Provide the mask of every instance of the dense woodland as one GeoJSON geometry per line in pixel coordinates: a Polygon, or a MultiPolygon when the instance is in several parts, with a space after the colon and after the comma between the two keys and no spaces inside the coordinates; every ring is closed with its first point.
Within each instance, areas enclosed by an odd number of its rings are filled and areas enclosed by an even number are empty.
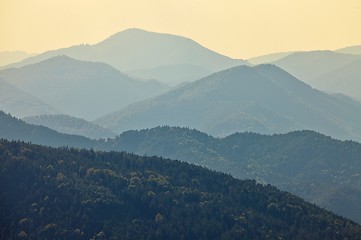
{"type": "Polygon", "coordinates": [[[57,149],[18,142],[0,140],[0,182],[1,186],[0,225],[0,239],[7,239],[361,239],[361,226],[351,221],[335,215],[288,193],[280,191],[269,185],[261,185],[252,180],[237,180],[229,175],[218,173],[187,163],[162,159],[157,157],[142,157],[122,152],[103,152],[64,148],[57,149]]]}
{"type": "Polygon", "coordinates": [[[216,138],[195,130],[176,127],[159,127],[151,129],[125,132],[113,140],[109,140],[106,145],[113,149],[120,149],[139,154],[156,155],[189,162],[215,170],[229,173],[233,176],[242,179],[256,179],[259,183],[270,184],[304,198],[308,201],[315,202],[319,205],[361,223],[361,180],[360,176],[361,170],[361,144],[353,141],[339,141],[313,131],[298,131],[285,134],[265,135],[250,133],[236,133],[224,138],[216,138]]]}
{"type": "Polygon", "coordinates": [[[312,131],[299,131],[286,134],[278,134],[270,136],[251,133],[237,133],[225,138],[216,138],[195,130],[176,127],[160,127],[138,131],[128,131],[113,139],[101,140],[97,141],[78,136],[62,134],[44,127],[30,125],[0,111],[0,137],[8,139],[22,140],[44,145],[80,147],[111,151],[125,151],[148,156],[156,155],[188,162],[203,166],[213,170],[229,173],[236,178],[245,179],[255,179],[262,184],[271,184],[283,190],[288,191],[316,204],[353,220],[361,224],[361,181],[360,177],[361,167],[361,144],[351,141],[339,141],[312,131]]]}

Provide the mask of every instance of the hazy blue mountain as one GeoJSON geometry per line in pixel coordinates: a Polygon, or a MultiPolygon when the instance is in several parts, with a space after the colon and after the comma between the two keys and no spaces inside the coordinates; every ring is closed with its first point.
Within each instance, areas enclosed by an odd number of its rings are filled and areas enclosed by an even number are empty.
{"type": "Polygon", "coordinates": [[[10,114],[6,114],[2,111],[0,111],[0,138],[11,140],[19,140],[27,142],[31,142],[35,144],[40,144],[48,146],[58,147],[63,146],[69,146],[85,148],[92,148],[96,145],[96,141],[86,138],[86,137],[67,134],[63,134],[56,131],[43,126],[32,125],[25,122],[16,118],[11,116],[10,114]]]}
{"type": "Polygon", "coordinates": [[[94,122],[116,132],[121,132],[131,129],[141,129],[164,125],[188,127],[195,128],[215,136],[224,136],[241,131],[247,131],[263,133],[282,133],[295,130],[312,129],[340,139],[350,139],[361,140],[361,104],[351,104],[347,101],[326,94],[314,89],[277,67],[270,65],[260,65],[255,67],[240,66],[219,72],[194,82],[170,91],[158,97],[131,105],[117,112],[103,116],[94,122]]]}
{"type": "Polygon", "coordinates": [[[270,136],[251,133],[238,133],[222,138],[215,138],[199,131],[176,127],[159,127],[151,129],[125,132],[106,143],[113,149],[124,150],[138,154],[151,156],[155,155],[185,161],[206,167],[213,170],[229,173],[240,179],[255,179],[261,183],[274,185],[281,189],[285,190],[302,197],[321,206],[361,223],[361,180],[359,176],[361,171],[361,144],[356,142],[336,140],[312,131],[300,131],[283,134],[278,134],[270,136]]]}
{"type": "Polygon", "coordinates": [[[335,52],[347,54],[361,55],[361,45],[357,45],[355,46],[351,46],[335,50],[335,52]]]}
{"type": "Polygon", "coordinates": [[[127,73],[130,75],[138,78],[147,79],[156,79],[160,81],[169,84],[167,85],[175,86],[186,81],[188,82],[197,80],[214,72],[201,66],[185,64],[177,64],[179,65],[174,65],[160,66],[155,68],[147,69],[135,70],[127,73]]]}
{"type": "MultiPolygon", "coordinates": [[[[198,66],[201,70],[198,74],[202,73],[204,68],[212,71],[212,72],[247,63],[246,61],[232,59],[210,50],[204,47],[190,39],[174,35],[150,32],[138,29],[130,29],[117,33],[96,45],[82,45],[46,52],[6,67],[18,67],[37,62],[59,55],[66,55],[76,59],[89,61],[104,62],[114,67],[123,72],[145,69],[151,69],[164,66],[173,65],[191,65],[198,66]]],[[[165,69],[167,73],[170,69],[165,69]]],[[[185,71],[184,79],[187,75],[185,71]]],[[[177,68],[176,70],[173,74],[177,73],[177,68]]],[[[148,79],[153,76],[147,76],[148,79]]],[[[182,81],[188,81],[187,78],[182,81]]]]}
{"type": "Polygon", "coordinates": [[[11,113],[16,116],[21,118],[22,117],[43,114],[52,114],[59,113],[58,111],[46,103],[37,98],[30,94],[25,92],[14,86],[8,82],[0,78],[0,109],[6,112],[11,113]]]}
{"type": "Polygon", "coordinates": [[[36,96],[62,112],[62,113],[82,118],[89,120],[110,112],[114,111],[127,105],[147,98],[155,96],[166,91],[169,88],[163,84],[156,81],[143,81],[128,77],[112,67],[106,64],[102,63],[79,61],[65,56],[58,56],[35,64],[31,64],[20,68],[11,68],[0,71],[0,77],[1,77],[22,90],[36,96]]]}
{"type": "Polygon", "coordinates": [[[39,115],[41,116],[26,117],[22,119],[26,122],[35,125],[41,125],[57,131],[61,133],[71,134],[84,136],[93,139],[98,139],[102,138],[106,139],[111,137],[115,137],[116,134],[107,129],[83,119],[77,118],[71,116],[65,115],[39,115]]]}
{"type": "Polygon", "coordinates": [[[285,57],[290,55],[294,52],[281,52],[277,53],[273,53],[265,55],[254,57],[246,60],[252,64],[257,65],[261,64],[265,64],[270,63],[285,57]]]}
{"type": "Polygon", "coordinates": [[[361,102],[361,60],[358,60],[337,69],[332,70],[328,72],[310,80],[310,84],[314,87],[323,91],[335,93],[340,93],[345,94],[361,102]]]}
{"type": "Polygon", "coordinates": [[[31,56],[27,53],[22,51],[2,51],[4,52],[0,52],[0,67],[3,66],[5,66],[14,63],[19,62],[31,56]]]}
{"type": "Polygon", "coordinates": [[[271,63],[280,67],[288,72],[297,78],[307,83],[311,84],[313,79],[318,77],[329,72],[343,67],[357,60],[361,60],[361,56],[355,55],[346,54],[338,53],[330,51],[312,51],[308,52],[297,52],[271,63]]]}
{"type": "Polygon", "coordinates": [[[264,239],[359,239],[361,234],[361,225],[329,212],[288,193],[281,191],[270,185],[262,185],[250,180],[240,180],[228,175],[212,171],[182,162],[155,157],[139,156],[122,152],[101,152],[90,150],[61,148],[57,149],[25,143],[0,140],[0,200],[0,239],[25,239],[125,239],[129,240],[148,239],[245,239],[253,240],[264,239]]]}

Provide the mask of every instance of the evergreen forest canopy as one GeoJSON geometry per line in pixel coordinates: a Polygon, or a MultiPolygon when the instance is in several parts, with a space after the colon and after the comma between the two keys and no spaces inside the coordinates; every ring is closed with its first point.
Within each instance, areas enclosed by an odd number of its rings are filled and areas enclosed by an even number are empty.
{"type": "Polygon", "coordinates": [[[242,179],[255,179],[259,182],[272,185],[302,197],[308,201],[317,203],[319,205],[360,223],[361,201],[361,184],[359,176],[361,169],[361,144],[350,141],[339,141],[312,131],[300,131],[270,136],[251,133],[237,133],[224,138],[214,138],[199,131],[176,127],[160,127],[138,131],[127,131],[114,139],[100,140],[91,140],[83,137],[58,133],[45,127],[29,125],[22,121],[0,112],[0,137],[12,140],[30,141],[39,144],[55,146],[69,146],[110,151],[124,151],[151,156],[155,155],[184,161],[206,167],[213,170],[229,173],[233,176],[242,179]]]}
{"type": "Polygon", "coordinates": [[[67,148],[54,148],[23,143],[0,140],[0,170],[1,198],[0,213],[1,239],[187,239],[361,239],[361,226],[353,222],[310,204],[288,193],[280,191],[270,185],[264,186],[250,180],[238,180],[228,175],[211,171],[188,163],[168,160],[156,157],[142,157],[122,152],[101,152],[90,150],[67,148]]]}

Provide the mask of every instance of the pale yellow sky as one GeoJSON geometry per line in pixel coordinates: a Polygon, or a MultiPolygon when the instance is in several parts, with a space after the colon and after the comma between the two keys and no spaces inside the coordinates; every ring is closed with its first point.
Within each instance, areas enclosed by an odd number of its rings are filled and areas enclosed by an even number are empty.
{"type": "Polygon", "coordinates": [[[248,58],[269,53],[296,50],[336,49],[342,47],[361,44],[361,0],[207,0],[79,0],[0,0],[0,51],[11,50],[21,50],[31,53],[61,48],[83,43],[94,44],[117,32],[134,27],[151,31],[169,33],[188,37],[213,50],[234,58],[248,58]]]}

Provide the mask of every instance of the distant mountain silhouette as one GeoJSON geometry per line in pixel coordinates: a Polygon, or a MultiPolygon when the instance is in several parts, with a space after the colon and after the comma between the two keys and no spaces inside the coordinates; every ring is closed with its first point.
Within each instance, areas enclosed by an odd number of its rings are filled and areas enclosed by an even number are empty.
{"type": "MultiPolygon", "coordinates": [[[[114,67],[123,72],[136,70],[157,68],[163,66],[185,64],[192,65],[207,69],[213,72],[239,65],[246,64],[246,61],[232,59],[210,50],[190,39],[174,35],[150,32],[138,29],[128,29],[114,35],[95,45],[81,45],[47,52],[6,67],[18,67],[37,62],[59,55],[66,55],[76,59],[89,61],[104,62],[114,67]]],[[[182,81],[189,81],[188,78],[182,81]]],[[[187,72],[183,77],[186,78],[187,72]]]]}
{"type": "Polygon", "coordinates": [[[322,75],[334,70],[341,68],[357,60],[361,60],[361,56],[347,54],[343,54],[330,51],[312,51],[308,52],[296,52],[290,55],[271,63],[280,67],[288,72],[297,78],[307,83],[311,83],[311,80],[322,75]]]}
{"type": "Polygon", "coordinates": [[[2,51],[4,52],[0,52],[0,67],[3,66],[4,66],[18,62],[19,62],[31,56],[27,53],[22,51],[2,51]]]}
{"type": "Polygon", "coordinates": [[[277,53],[273,53],[259,56],[248,59],[246,60],[252,64],[257,65],[261,64],[265,64],[270,63],[285,57],[290,55],[294,52],[281,52],[277,53]]]}
{"type": "Polygon", "coordinates": [[[44,114],[52,114],[59,113],[58,111],[46,103],[42,101],[34,96],[30,94],[25,92],[6,81],[0,78],[0,109],[8,113],[12,113],[13,115],[21,118],[26,116],[30,116],[44,114]]]}
{"type": "Polygon", "coordinates": [[[335,50],[335,52],[347,54],[361,55],[361,45],[354,45],[356,46],[351,46],[335,50]]]}
{"type": "Polygon", "coordinates": [[[151,97],[155,96],[166,91],[169,88],[163,84],[156,81],[143,81],[128,77],[112,67],[104,63],[88,62],[76,60],[66,56],[58,56],[38,63],[29,65],[19,68],[11,68],[0,71],[0,77],[19,88],[35,96],[64,113],[70,115],[86,119],[92,119],[104,114],[114,111],[131,103],[151,97]]]}
{"type": "Polygon", "coordinates": [[[201,66],[185,64],[177,64],[179,65],[174,65],[160,66],[155,68],[147,69],[140,69],[128,72],[129,75],[139,78],[146,79],[156,79],[160,81],[168,84],[172,86],[176,86],[177,85],[185,82],[185,80],[188,82],[195,81],[214,72],[201,66]]]}
{"type": "Polygon", "coordinates": [[[115,137],[116,134],[107,129],[82,119],[66,115],[39,115],[41,116],[26,117],[22,119],[26,122],[35,125],[41,125],[57,131],[61,133],[71,134],[84,136],[93,139],[115,137]]]}
{"type": "Polygon", "coordinates": [[[335,93],[342,93],[347,95],[361,102],[361,59],[360,59],[339,68],[330,71],[317,77],[310,80],[310,84],[314,87],[323,91],[335,93]]]}
{"type": "Polygon", "coordinates": [[[360,85],[361,72],[360,67],[361,55],[356,55],[346,54],[329,51],[314,51],[310,52],[297,52],[272,63],[285,70],[299,79],[309,84],[313,87],[317,89],[334,93],[341,93],[352,97],[360,101],[361,98],[360,85]]]}
{"type": "Polygon", "coordinates": [[[361,104],[350,104],[349,101],[331,96],[314,89],[293,77],[281,69],[272,65],[260,65],[252,68],[245,66],[236,67],[213,74],[205,78],[170,91],[158,97],[131,105],[122,110],[99,118],[95,122],[116,132],[122,132],[129,129],[141,129],[164,125],[189,127],[198,129],[215,136],[224,136],[241,131],[247,131],[270,134],[307,129],[315,130],[340,139],[348,139],[361,140],[361,104]]]}

